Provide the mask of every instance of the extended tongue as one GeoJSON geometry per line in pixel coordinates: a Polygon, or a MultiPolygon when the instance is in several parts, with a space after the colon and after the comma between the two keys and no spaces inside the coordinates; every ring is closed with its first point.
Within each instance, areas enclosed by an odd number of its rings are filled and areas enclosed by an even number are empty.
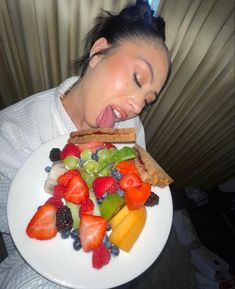
{"type": "Polygon", "coordinates": [[[109,127],[113,127],[116,120],[116,115],[115,115],[111,106],[107,106],[102,112],[98,118],[96,123],[98,127],[102,128],[109,127]]]}

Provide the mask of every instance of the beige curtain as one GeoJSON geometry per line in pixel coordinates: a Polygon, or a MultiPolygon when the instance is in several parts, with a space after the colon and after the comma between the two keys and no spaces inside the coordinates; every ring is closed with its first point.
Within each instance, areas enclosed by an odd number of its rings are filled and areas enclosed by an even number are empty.
{"type": "Polygon", "coordinates": [[[184,187],[189,186],[201,187],[207,189],[211,189],[225,180],[235,176],[235,122],[234,68],[234,0],[192,0],[166,0],[160,2],[159,13],[165,18],[167,25],[167,42],[172,54],[172,73],[168,84],[163,92],[159,101],[151,112],[143,113],[143,119],[146,129],[148,148],[157,160],[173,177],[176,185],[184,187]]]}
{"type": "Polygon", "coordinates": [[[34,93],[40,91],[53,87],[57,85],[72,73],[72,63],[81,56],[83,47],[82,43],[86,33],[91,28],[93,20],[101,8],[115,12],[117,12],[130,1],[126,0],[58,0],[0,0],[0,90],[0,105],[3,107],[34,93]]]}
{"type": "MultiPolygon", "coordinates": [[[[234,116],[235,109],[234,96],[234,0],[161,0],[158,12],[165,18],[167,25],[167,43],[172,53],[172,74],[158,101],[150,111],[142,113],[142,118],[146,131],[147,146],[150,152],[160,164],[175,180],[176,186],[183,187],[192,186],[210,189],[235,175],[235,139],[234,116]]],[[[0,0],[0,104],[2,108],[29,95],[55,86],[62,80],[71,75],[71,63],[82,54],[82,41],[100,7],[116,12],[120,10],[126,3],[135,1],[107,0],[0,0]]]]}

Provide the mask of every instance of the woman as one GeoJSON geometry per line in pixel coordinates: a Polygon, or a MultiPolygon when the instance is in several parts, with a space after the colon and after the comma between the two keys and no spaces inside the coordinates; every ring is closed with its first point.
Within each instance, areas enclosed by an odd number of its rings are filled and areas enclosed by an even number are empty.
{"type": "Polygon", "coordinates": [[[137,1],[136,5],[124,8],[118,15],[106,13],[98,17],[95,26],[88,35],[86,41],[86,52],[77,63],[79,77],[77,76],[68,79],[57,88],[39,93],[5,109],[0,112],[0,140],[2,152],[0,156],[0,230],[3,234],[4,239],[8,246],[8,257],[0,265],[0,283],[3,288],[47,288],[62,288],[40,276],[25,263],[15,249],[10,240],[6,214],[7,198],[11,182],[19,168],[30,153],[49,140],[72,131],[95,127],[135,127],[137,131],[137,141],[140,145],[145,146],[144,131],[138,116],[144,107],[154,102],[165,83],[170,69],[170,60],[168,51],[165,45],[164,22],[162,18],[154,17],[149,5],[142,1],[137,1]]]}

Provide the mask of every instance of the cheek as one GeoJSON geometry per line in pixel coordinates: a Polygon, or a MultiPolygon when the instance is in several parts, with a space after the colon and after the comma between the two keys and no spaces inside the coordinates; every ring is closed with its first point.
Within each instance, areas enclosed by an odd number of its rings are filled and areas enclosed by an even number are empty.
{"type": "Polygon", "coordinates": [[[110,92],[113,97],[121,97],[126,95],[128,91],[129,87],[129,83],[128,83],[126,75],[122,72],[120,73],[117,71],[110,74],[109,75],[109,79],[107,80],[108,86],[109,87],[111,91],[110,92]]]}

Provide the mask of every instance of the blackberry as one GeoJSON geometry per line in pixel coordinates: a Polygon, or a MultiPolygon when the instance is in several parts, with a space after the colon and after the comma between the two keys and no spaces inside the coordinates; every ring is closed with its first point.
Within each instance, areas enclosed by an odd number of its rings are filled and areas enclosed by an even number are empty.
{"type": "Polygon", "coordinates": [[[61,160],[60,153],[60,149],[58,148],[54,148],[50,151],[49,158],[52,162],[53,162],[61,160]]]}
{"type": "Polygon", "coordinates": [[[145,203],[145,206],[151,207],[155,205],[158,205],[159,201],[159,196],[153,192],[151,192],[151,194],[145,203]]]}
{"type": "Polygon", "coordinates": [[[71,230],[72,228],[73,221],[71,213],[71,211],[67,206],[63,206],[59,208],[58,207],[56,214],[56,224],[57,230],[58,232],[71,230]]]}

